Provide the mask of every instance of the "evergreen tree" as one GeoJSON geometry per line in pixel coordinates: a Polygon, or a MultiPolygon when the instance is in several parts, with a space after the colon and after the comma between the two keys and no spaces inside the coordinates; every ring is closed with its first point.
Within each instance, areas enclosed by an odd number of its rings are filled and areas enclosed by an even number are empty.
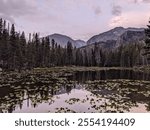
{"type": "Polygon", "coordinates": [[[3,21],[4,20],[0,19],[0,42],[2,38],[3,28],[3,21]]]}
{"type": "Polygon", "coordinates": [[[3,21],[4,20],[0,19],[0,68],[2,65],[2,61],[3,63],[2,58],[2,35],[3,29],[2,31],[3,25],[3,21]]]}
{"type": "Polygon", "coordinates": [[[84,66],[89,66],[88,59],[88,55],[86,50],[84,50],[84,66]]]}
{"type": "Polygon", "coordinates": [[[41,67],[46,67],[45,62],[46,55],[45,48],[45,38],[42,38],[41,48],[40,48],[41,62],[41,67]]]}
{"type": "Polygon", "coordinates": [[[99,66],[102,67],[106,66],[105,65],[105,62],[106,58],[104,53],[106,53],[101,50],[103,49],[100,49],[99,52],[100,58],[100,62],[99,66]]]}
{"type": "Polygon", "coordinates": [[[40,43],[39,36],[36,32],[34,39],[35,49],[35,67],[39,67],[41,63],[41,57],[40,52],[41,54],[40,47],[40,43]]]}
{"type": "Polygon", "coordinates": [[[72,65],[73,59],[73,49],[72,44],[73,43],[69,42],[67,44],[67,63],[68,65],[72,65]]]}
{"type": "Polygon", "coordinates": [[[16,66],[16,55],[17,51],[16,36],[15,27],[13,23],[11,28],[10,35],[10,39],[9,44],[10,42],[9,53],[9,58],[8,63],[9,61],[8,65],[9,63],[9,69],[11,70],[15,70],[16,66]]]}
{"type": "MultiPolygon", "coordinates": [[[[147,62],[149,65],[150,63],[150,25],[147,25],[147,27],[149,28],[145,29],[146,38],[145,43],[146,44],[144,48],[145,51],[144,56],[146,56],[147,62]]],[[[150,24],[150,21],[149,22],[150,24]]]]}
{"type": "Polygon", "coordinates": [[[27,63],[26,54],[27,54],[27,50],[26,41],[25,34],[23,31],[19,38],[18,41],[19,39],[19,46],[18,44],[19,48],[18,52],[19,54],[19,68],[21,69],[26,67],[27,63]]]}
{"type": "Polygon", "coordinates": [[[9,35],[8,31],[5,26],[6,26],[5,20],[4,22],[1,23],[0,21],[0,23],[2,27],[1,30],[0,46],[0,58],[1,66],[3,70],[7,70],[8,68],[8,64],[9,54],[10,52],[8,46],[9,48],[9,35]]]}
{"type": "Polygon", "coordinates": [[[76,61],[75,65],[78,66],[84,66],[84,60],[82,52],[79,50],[77,50],[76,53],[76,59],[75,63],[76,61]]]}
{"type": "Polygon", "coordinates": [[[51,45],[50,58],[51,62],[50,60],[51,66],[53,66],[55,65],[55,40],[53,39],[52,38],[51,45]]]}
{"type": "Polygon", "coordinates": [[[61,51],[63,51],[62,61],[63,65],[67,65],[67,50],[66,45],[65,48],[61,51]]]}
{"type": "Polygon", "coordinates": [[[46,37],[45,46],[45,66],[48,67],[50,66],[50,42],[48,37],[46,37]]]}
{"type": "Polygon", "coordinates": [[[27,62],[27,69],[30,69],[34,68],[35,64],[35,47],[33,41],[31,39],[31,34],[29,34],[29,40],[27,46],[27,52],[26,56],[27,62]]]}
{"type": "Polygon", "coordinates": [[[95,55],[96,57],[95,53],[95,49],[92,49],[92,60],[91,58],[92,62],[92,66],[96,66],[96,62],[95,55]]]}

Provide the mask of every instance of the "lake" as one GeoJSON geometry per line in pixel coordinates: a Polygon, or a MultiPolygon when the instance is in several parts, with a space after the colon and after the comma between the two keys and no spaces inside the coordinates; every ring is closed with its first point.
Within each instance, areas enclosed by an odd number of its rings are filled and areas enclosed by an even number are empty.
{"type": "Polygon", "coordinates": [[[0,74],[0,112],[3,113],[46,113],[51,112],[62,113],[69,112],[73,113],[78,112],[76,113],[84,112],[88,113],[95,112],[101,113],[110,112],[108,113],[117,112],[132,112],[136,113],[141,112],[150,112],[150,73],[146,72],[139,72],[139,71],[116,69],[92,71],[78,71],[62,70],[64,71],[58,69],[57,71],[40,71],[24,73],[19,74],[14,72],[12,73],[4,73],[0,74]]]}

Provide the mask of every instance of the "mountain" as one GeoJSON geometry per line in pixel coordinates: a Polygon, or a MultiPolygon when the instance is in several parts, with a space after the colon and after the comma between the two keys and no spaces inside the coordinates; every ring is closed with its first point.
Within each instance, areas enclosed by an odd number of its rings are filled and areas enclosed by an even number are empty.
{"type": "Polygon", "coordinates": [[[59,34],[53,34],[48,36],[51,42],[52,38],[53,40],[54,38],[55,42],[63,47],[65,47],[69,41],[70,42],[71,42],[74,48],[75,47],[80,48],[89,47],[91,45],[93,46],[95,43],[102,47],[107,48],[115,48],[121,45],[122,44],[134,43],[142,41],[145,39],[145,35],[144,28],[129,28],[117,27],[115,28],[110,30],[106,32],[96,35],[91,38],[86,42],[82,40],[75,40],[65,35],[59,34]]]}
{"type": "Polygon", "coordinates": [[[129,28],[117,27],[109,31],[94,36],[87,41],[87,45],[90,45],[96,43],[101,44],[102,47],[109,48],[115,48],[121,45],[122,44],[133,43],[137,42],[142,41],[144,40],[145,36],[144,28],[129,28]]]}
{"type": "Polygon", "coordinates": [[[86,45],[86,42],[82,40],[74,40],[71,38],[65,35],[59,34],[53,34],[48,36],[50,41],[53,39],[56,40],[54,41],[58,43],[57,44],[61,45],[63,47],[67,46],[67,43],[70,42],[72,43],[73,47],[77,47],[78,48],[86,45]]]}
{"type": "Polygon", "coordinates": [[[77,40],[75,41],[76,43],[77,44],[81,47],[87,45],[85,41],[81,40],[77,40]]]}

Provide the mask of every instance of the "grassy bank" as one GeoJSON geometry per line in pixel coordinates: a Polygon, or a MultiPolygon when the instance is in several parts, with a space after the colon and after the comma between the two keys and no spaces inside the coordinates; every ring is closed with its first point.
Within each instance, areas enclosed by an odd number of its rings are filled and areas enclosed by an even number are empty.
{"type": "Polygon", "coordinates": [[[82,71],[94,71],[109,70],[132,70],[135,68],[131,68],[119,67],[86,67],[72,66],[66,66],[62,67],[58,67],[44,68],[36,68],[32,71],[66,71],[64,72],[68,71],[66,72],[82,71]]]}

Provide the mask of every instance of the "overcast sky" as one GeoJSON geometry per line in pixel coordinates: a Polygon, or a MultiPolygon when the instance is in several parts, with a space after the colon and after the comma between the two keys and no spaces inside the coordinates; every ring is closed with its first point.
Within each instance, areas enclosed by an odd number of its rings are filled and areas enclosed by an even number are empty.
{"type": "Polygon", "coordinates": [[[118,26],[129,27],[145,27],[148,22],[150,15],[150,0],[0,0],[0,17],[4,18],[12,23],[15,23],[17,30],[24,31],[26,34],[36,32],[40,32],[41,36],[44,36],[55,33],[59,33],[67,35],[75,39],[79,39],[88,40],[92,36],[108,30],[118,26]]]}

